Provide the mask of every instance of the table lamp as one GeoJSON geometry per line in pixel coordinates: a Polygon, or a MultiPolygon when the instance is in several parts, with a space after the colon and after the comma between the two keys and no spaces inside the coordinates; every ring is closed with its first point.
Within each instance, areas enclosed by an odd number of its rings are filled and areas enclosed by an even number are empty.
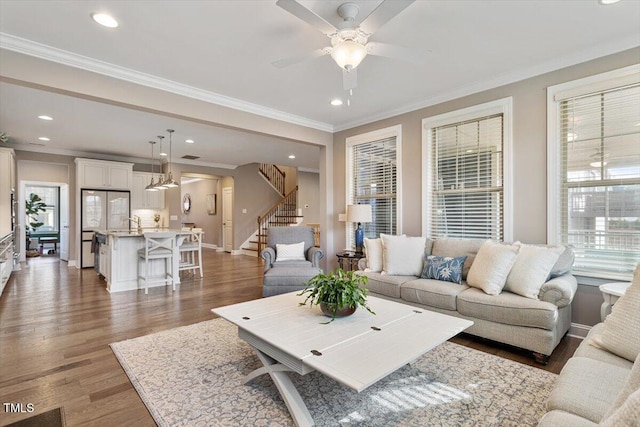
{"type": "Polygon", "coordinates": [[[364,233],[360,223],[372,221],[372,212],[371,205],[357,204],[359,205],[347,205],[347,222],[357,223],[357,227],[355,233],[356,253],[363,253],[364,233]]]}

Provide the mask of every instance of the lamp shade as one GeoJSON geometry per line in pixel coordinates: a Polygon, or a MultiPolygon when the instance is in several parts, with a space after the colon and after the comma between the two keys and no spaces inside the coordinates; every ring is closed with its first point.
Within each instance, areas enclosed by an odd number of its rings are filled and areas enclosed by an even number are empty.
{"type": "Polygon", "coordinates": [[[349,70],[351,69],[355,69],[367,55],[367,51],[365,46],[352,40],[344,40],[332,48],[331,55],[334,60],[341,68],[349,70]]]}
{"type": "Polygon", "coordinates": [[[347,205],[347,222],[358,223],[366,223],[372,221],[372,212],[371,205],[360,204],[356,205],[347,205]]]}

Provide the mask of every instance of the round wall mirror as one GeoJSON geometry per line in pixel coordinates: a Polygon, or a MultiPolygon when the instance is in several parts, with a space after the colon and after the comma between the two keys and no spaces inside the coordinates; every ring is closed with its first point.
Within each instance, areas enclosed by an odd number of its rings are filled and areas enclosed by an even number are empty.
{"type": "Polygon", "coordinates": [[[188,193],[184,195],[183,200],[183,211],[185,214],[189,213],[189,212],[191,208],[191,199],[189,194],[188,193]]]}

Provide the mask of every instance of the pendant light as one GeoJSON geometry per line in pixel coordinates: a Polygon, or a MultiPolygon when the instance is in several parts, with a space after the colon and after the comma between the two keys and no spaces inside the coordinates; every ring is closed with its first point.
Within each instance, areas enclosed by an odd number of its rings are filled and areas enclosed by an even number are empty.
{"type": "MultiPolygon", "coordinates": [[[[155,186],[156,189],[161,190],[166,190],[166,187],[163,186],[162,167],[159,172],[160,172],[158,176],[158,181],[156,185],[155,186]]],[[[165,136],[158,136],[158,138],[160,142],[160,153],[162,156],[162,141],[164,137],[165,136]]]]}
{"type": "Polygon", "coordinates": [[[169,151],[169,169],[168,178],[162,183],[163,187],[170,188],[174,188],[179,186],[179,184],[173,179],[172,172],[172,137],[172,133],[175,131],[172,129],[166,129],[169,134],[169,142],[170,146],[169,151]]]}
{"type": "Polygon", "coordinates": [[[154,171],[154,161],[155,163],[154,154],[154,145],[157,143],[154,141],[149,141],[149,144],[151,144],[151,157],[152,163],[151,180],[150,182],[145,188],[146,191],[159,191],[159,190],[156,186],[153,175],[154,171]]]}

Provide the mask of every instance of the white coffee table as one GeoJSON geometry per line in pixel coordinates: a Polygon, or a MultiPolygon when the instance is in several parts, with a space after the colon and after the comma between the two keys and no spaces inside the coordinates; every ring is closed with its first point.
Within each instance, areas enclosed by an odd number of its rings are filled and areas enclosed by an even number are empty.
{"type": "Polygon", "coordinates": [[[376,314],[375,316],[360,308],[352,316],[335,320],[328,324],[321,324],[328,320],[317,307],[299,306],[304,299],[294,292],[214,309],[212,312],[237,325],[239,337],[251,345],[264,366],[247,375],[245,383],[262,374],[269,374],[277,387],[297,426],[313,426],[314,422],[304,402],[286,372],[293,372],[304,375],[316,370],[359,392],[471,326],[473,322],[374,297],[367,297],[368,304],[376,314]]]}

